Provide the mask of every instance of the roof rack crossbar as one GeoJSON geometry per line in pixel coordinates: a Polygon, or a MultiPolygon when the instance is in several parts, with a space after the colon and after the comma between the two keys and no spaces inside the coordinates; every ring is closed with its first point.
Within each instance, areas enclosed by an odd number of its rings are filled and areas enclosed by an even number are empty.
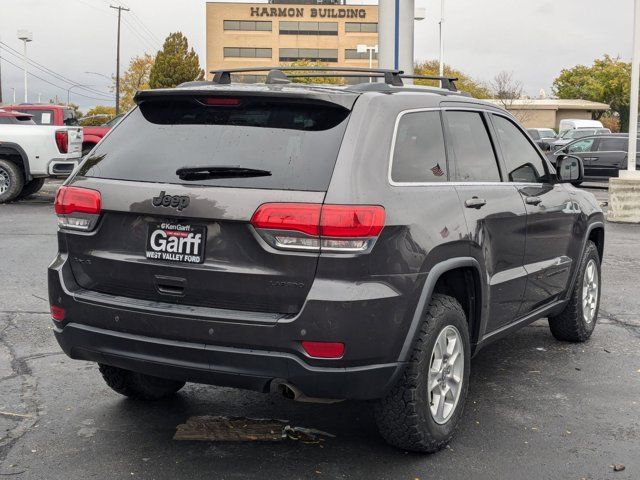
{"type": "Polygon", "coordinates": [[[440,81],[441,88],[454,92],[457,92],[458,90],[455,84],[456,81],[458,81],[458,78],[452,77],[421,75],[409,75],[401,74],[400,77],[402,78],[424,80],[435,80],[440,81]]]}
{"type": "Polygon", "coordinates": [[[294,78],[303,76],[308,77],[375,77],[384,78],[385,83],[395,86],[404,86],[401,77],[404,72],[400,70],[390,69],[363,68],[347,67],[303,67],[293,66],[291,67],[281,66],[279,67],[250,67],[214,70],[210,72],[214,75],[213,79],[213,83],[220,84],[231,84],[231,74],[267,72],[267,83],[283,83],[287,77],[287,72],[306,72],[303,74],[291,74],[294,78]],[[335,74],[315,74],[312,72],[335,72],[335,74]]]}

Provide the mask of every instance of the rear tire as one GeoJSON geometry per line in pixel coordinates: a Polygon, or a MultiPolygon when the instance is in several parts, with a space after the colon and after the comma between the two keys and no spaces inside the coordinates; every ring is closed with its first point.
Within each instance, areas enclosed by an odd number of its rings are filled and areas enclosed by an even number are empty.
{"type": "Polygon", "coordinates": [[[376,405],[375,414],[380,434],[389,444],[404,450],[426,453],[432,453],[442,449],[453,436],[462,415],[467,392],[470,364],[470,345],[467,320],[463,309],[454,298],[440,294],[434,294],[419,332],[410,360],[397,384],[389,394],[376,405]],[[454,394],[455,379],[459,382],[454,394]],[[441,409],[440,397],[444,400],[441,409]]]}
{"type": "Polygon", "coordinates": [[[133,399],[150,401],[157,400],[173,395],[185,385],[185,382],[178,381],[151,376],[111,366],[100,364],[99,369],[102,376],[109,387],[118,393],[133,399]]]}
{"type": "Polygon", "coordinates": [[[0,158],[0,204],[12,201],[14,199],[21,193],[24,185],[24,177],[20,168],[14,163],[0,158]]]}
{"type": "Polygon", "coordinates": [[[29,182],[25,184],[21,192],[16,198],[18,199],[22,199],[34,194],[41,190],[45,182],[45,178],[34,178],[29,182]]]}
{"type": "Polygon", "coordinates": [[[599,308],[601,287],[600,283],[601,273],[600,259],[597,247],[592,241],[588,241],[580,263],[575,283],[568,302],[563,311],[559,314],[548,319],[551,332],[555,338],[562,341],[577,342],[583,342],[589,339],[595,329],[599,308]]]}

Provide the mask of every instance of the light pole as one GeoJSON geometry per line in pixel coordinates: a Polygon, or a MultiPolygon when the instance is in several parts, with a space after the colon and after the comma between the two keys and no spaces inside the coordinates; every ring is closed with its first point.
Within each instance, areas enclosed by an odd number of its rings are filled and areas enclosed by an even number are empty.
{"type": "Polygon", "coordinates": [[[67,89],[67,106],[70,105],[70,93],[73,88],[80,87],[93,87],[94,85],[75,84],[73,85],[67,89]]]}
{"type": "MultiPolygon", "coordinates": [[[[369,69],[371,70],[373,67],[373,53],[378,54],[378,45],[371,46],[364,44],[358,44],[356,48],[357,53],[367,53],[368,51],[369,57],[369,69]]],[[[372,78],[370,75],[369,80],[370,84],[372,82],[372,78]]]]}
{"type": "Polygon", "coordinates": [[[30,31],[23,29],[17,31],[18,39],[22,40],[24,45],[24,102],[28,104],[28,71],[27,48],[27,43],[33,41],[33,35],[30,31]]]}
{"type": "Polygon", "coordinates": [[[443,35],[444,13],[444,0],[441,0],[441,17],[439,23],[439,76],[442,77],[444,76],[444,54],[443,35]]]}
{"type": "Polygon", "coordinates": [[[628,166],[626,172],[621,171],[621,177],[627,177],[640,178],[636,166],[637,141],[638,131],[639,98],[640,80],[640,33],[638,29],[640,29],[640,0],[635,0],[634,7],[634,25],[632,66],[631,77],[630,109],[629,130],[628,157],[628,166]]]}

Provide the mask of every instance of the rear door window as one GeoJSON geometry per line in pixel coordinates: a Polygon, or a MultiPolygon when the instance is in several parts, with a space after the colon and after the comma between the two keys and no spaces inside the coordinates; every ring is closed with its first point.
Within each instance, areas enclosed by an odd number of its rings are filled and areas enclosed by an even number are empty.
{"type": "Polygon", "coordinates": [[[482,115],[476,112],[454,111],[449,111],[444,114],[450,148],[454,162],[454,171],[452,176],[456,181],[469,182],[499,182],[501,179],[494,150],[482,115]]]}
{"type": "Polygon", "coordinates": [[[391,175],[391,181],[399,183],[443,182],[447,180],[447,168],[444,138],[440,113],[436,111],[406,113],[401,116],[396,129],[391,175]]]}
{"type": "Polygon", "coordinates": [[[543,161],[535,147],[531,143],[520,129],[511,121],[504,117],[492,114],[491,116],[506,168],[507,181],[514,182],[537,183],[541,181],[546,176],[546,172],[543,161]]]}
{"type": "Polygon", "coordinates": [[[310,100],[250,97],[236,98],[168,98],[147,100],[122,120],[99,145],[78,171],[81,176],[135,181],[230,187],[323,191],[328,187],[350,113],[349,109],[327,102],[310,100]],[[193,181],[180,179],[176,172],[179,168],[204,166],[223,167],[237,167],[270,171],[270,176],[236,178],[210,178],[193,181]]]}

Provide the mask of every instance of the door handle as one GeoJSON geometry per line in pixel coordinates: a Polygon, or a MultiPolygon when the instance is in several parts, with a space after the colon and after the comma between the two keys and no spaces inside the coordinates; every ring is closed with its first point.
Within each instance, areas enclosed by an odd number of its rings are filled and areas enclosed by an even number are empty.
{"type": "Polygon", "coordinates": [[[472,208],[479,209],[487,203],[485,199],[480,198],[476,196],[473,197],[469,199],[467,199],[464,203],[466,208],[472,208]]]}
{"type": "Polygon", "coordinates": [[[596,161],[600,158],[598,157],[585,157],[584,160],[587,161],[596,161]]]}
{"type": "Polygon", "coordinates": [[[533,196],[529,196],[525,198],[525,203],[529,205],[539,205],[541,202],[542,204],[542,199],[539,197],[533,196]]]}

